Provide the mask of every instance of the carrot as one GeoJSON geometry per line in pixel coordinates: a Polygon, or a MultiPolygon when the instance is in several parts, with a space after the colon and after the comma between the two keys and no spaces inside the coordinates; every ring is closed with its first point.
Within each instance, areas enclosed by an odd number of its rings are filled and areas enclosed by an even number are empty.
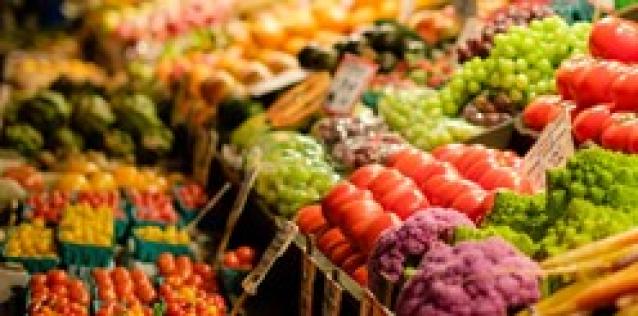
{"type": "Polygon", "coordinates": [[[568,313],[576,311],[576,307],[574,303],[569,301],[575,295],[588,287],[596,281],[592,280],[585,280],[570,285],[562,289],[550,296],[542,300],[534,306],[535,313],[534,315],[542,316],[559,315],[564,315],[568,313]]]}
{"type": "Polygon", "coordinates": [[[635,229],[619,234],[597,241],[548,259],[541,263],[541,267],[548,268],[564,265],[574,264],[574,262],[601,255],[601,254],[615,251],[627,246],[638,243],[638,229],[635,229]]]}
{"type": "Polygon", "coordinates": [[[635,262],[638,251],[638,244],[636,244],[611,252],[599,254],[598,256],[591,258],[586,258],[583,260],[570,263],[566,265],[556,266],[543,270],[543,274],[546,276],[555,275],[561,275],[578,273],[607,272],[614,270],[621,269],[635,262]]]}
{"type": "Polygon", "coordinates": [[[581,292],[574,296],[573,301],[580,309],[589,310],[599,307],[613,304],[614,300],[623,295],[638,291],[638,264],[634,264],[626,268],[617,272],[604,276],[581,292]]]}

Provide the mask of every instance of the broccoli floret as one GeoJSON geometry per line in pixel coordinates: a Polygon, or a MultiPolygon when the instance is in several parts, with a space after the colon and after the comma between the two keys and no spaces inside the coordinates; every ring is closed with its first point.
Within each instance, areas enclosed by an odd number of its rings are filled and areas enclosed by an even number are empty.
{"type": "Polygon", "coordinates": [[[535,240],[540,239],[543,235],[549,219],[549,214],[545,211],[545,205],[546,201],[545,194],[527,195],[522,195],[509,191],[501,191],[496,194],[494,205],[484,224],[491,226],[508,226],[515,231],[527,234],[535,240]]]}
{"type": "Polygon", "coordinates": [[[456,229],[454,235],[455,243],[468,240],[482,240],[490,237],[499,236],[513,245],[522,252],[529,256],[534,257],[538,250],[538,245],[534,242],[530,236],[522,232],[516,231],[508,226],[490,226],[492,225],[475,229],[475,228],[463,226],[456,229]]]}

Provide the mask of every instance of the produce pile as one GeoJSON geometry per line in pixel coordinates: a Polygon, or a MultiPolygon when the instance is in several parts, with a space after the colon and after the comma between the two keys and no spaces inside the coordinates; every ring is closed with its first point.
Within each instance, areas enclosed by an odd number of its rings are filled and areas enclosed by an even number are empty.
{"type": "Polygon", "coordinates": [[[59,91],[42,90],[31,96],[11,103],[5,116],[7,125],[2,139],[5,146],[15,149],[28,156],[35,156],[45,149],[61,155],[89,149],[102,150],[114,157],[135,157],[149,159],[156,159],[170,152],[173,142],[173,134],[159,117],[156,104],[151,97],[143,94],[118,94],[109,96],[81,88],[63,79],[51,87],[59,91]]]}

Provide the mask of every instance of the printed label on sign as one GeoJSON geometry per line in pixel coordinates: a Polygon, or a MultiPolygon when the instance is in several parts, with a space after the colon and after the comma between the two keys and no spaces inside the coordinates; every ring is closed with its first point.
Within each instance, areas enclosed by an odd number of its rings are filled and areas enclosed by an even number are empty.
{"type": "Polygon", "coordinates": [[[351,114],[353,107],[373,78],[378,68],[377,65],[366,59],[349,54],[347,54],[339,66],[331,84],[325,105],[324,110],[330,114],[340,115],[351,114]]]}
{"type": "Polygon", "coordinates": [[[335,280],[328,275],[326,275],[326,281],[324,285],[324,296],[322,312],[323,310],[323,316],[336,316],[340,315],[342,296],[343,289],[335,280]]]}
{"type": "Polygon", "coordinates": [[[242,287],[244,291],[251,295],[255,295],[257,288],[269,271],[276,260],[283,255],[283,254],[289,246],[298,232],[298,228],[296,224],[287,220],[278,232],[264,253],[260,261],[257,265],[245,279],[242,283],[242,287]]]}
{"type": "Polygon", "coordinates": [[[564,166],[568,159],[574,152],[574,145],[571,133],[571,123],[569,110],[565,107],[555,120],[546,126],[537,141],[524,158],[523,170],[524,174],[528,177],[536,189],[545,188],[546,171],[553,168],[564,166]]]}
{"type": "Polygon", "coordinates": [[[314,285],[316,275],[317,267],[314,261],[311,256],[306,253],[304,253],[302,257],[302,269],[301,284],[300,307],[300,316],[311,316],[313,311],[312,310],[313,299],[314,285]]]}

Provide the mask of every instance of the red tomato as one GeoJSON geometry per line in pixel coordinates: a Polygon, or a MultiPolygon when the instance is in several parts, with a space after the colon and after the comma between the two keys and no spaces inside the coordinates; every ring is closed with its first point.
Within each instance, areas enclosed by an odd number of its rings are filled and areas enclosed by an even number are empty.
{"type": "Polygon", "coordinates": [[[245,263],[253,263],[253,262],[255,258],[255,251],[251,247],[245,246],[241,246],[236,249],[237,256],[240,261],[240,262],[245,263]]]}
{"type": "Polygon", "coordinates": [[[144,271],[138,268],[132,268],[130,272],[131,279],[136,283],[143,282],[147,280],[148,278],[144,271]]]}
{"type": "Polygon", "coordinates": [[[361,236],[357,236],[357,243],[360,247],[363,252],[367,254],[371,252],[376,244],[378,239],[384,231],[390,228],[398,226],[401,224],[401,221],[397,215],[392,213],[383,213],[378,217],[369,225],[361,236]]]}
{"type": "Polygon", "coordinates": [[[234,251],[229,251],[224,254],[223,259],[223,265],[228,268],[234,269],[238,267],[240,263],[239,259],[234,251]]]}
{"type": "Polygon", "coordinates": [[[50,288],[51,287],[55,285],[66,285],[67,281],[68,281],[68,277],[65,271],[57,269],[52,269],[54,270],[50,270],[47,274],[47,280],[49,284],[50,288]]]}
{"type": "Polygon", "coordinates": [[[438,147],[432,151],[432,155],[439,161],[445,161],[455,165],[460,158],[464,155],[466,150],[468,146],[463,144],[449,144],[443,145],[438,147]]]}
{"type": "Polygon", "coordinates": [[[475,163],[482,160],[486,160],[489,156],[493,154],[493,152],[481,145],[474,145],[469,147],[464,156],[460,158],[455,166],[460,174],[463,174],[475,163]]]}
{"type": "Polygon", "coordinates": [[[493,158],[489,158],[484,160],[478,161],[465,171],[463,175],[466,178],[473,181],[477,181],[488,171],[499,166],[498,162],[493,158]]]}
{"type": "Polygon", "coordinates": [[[356,268],[352,275],[353,279],[363,287],[367,287],[368,281],[368,271],[366,266],[364,265],[363,265],[357,268],[356,268]]]}
{"type": "Polygon", "coordinates": [[[349,243],[343,243],[333,248],[331,252],[327,255],[333,263],[338,266],[341,266],[343,263],[354,251],[352,247],[349,243]]]}
{"type": "Polygon", "coordinates": [[[526,126],[534,130],[538,131],[542,130],[545,126],[560,114],[561,106],[561,98],[558,96],[541,96],[536,98],[529,104],[525,108],[523,112],[523,121],[526,126]]]}
{"type": "MultiPolygon", "coordinates": [[[[601,138],[601,145],[605,148],[617,151],[627,152],[628,148],[629,142],[629,137],[633,127],[636,123],[635,119],[628,121],[624,121],[616,120],[603,131],[601,138]]],[[[616,116],[620,113],[615,113],[612,117],[616,116]]]]}
{"type": "Polygon", "coordinates": [[[394,169],[386,169],[385,171],[381,172],[377,178],[370,184],[369,188],[375,197],[375,198],[379,198],[398,186],[408,178],[404,177],[398,170],[394,169]]]}
{"type": "Polygon", "coordinates": [[[390,211],[392,206],[401,198],[406,191],[414,190],[415,184],[411,181],[405,181],[391,191],[387,193],[383,196],[376,200],[381,204],[385,211],[390,211]]]}
{"type": "Polygon", "coordinates": [[[447,197],[446,185],[451,182],[455,182],[460,179],[457,175],[453,174],[440,174],[432,177],[427,181],[424,184],[421,189],[427,198],[430,203],[435,206],[446,206],[445,201],[452,200],[447,197]]]}
{"type": "Polygon", "coordinates": [[[406,155],[401,159],[396,161],[396,163],[390,166],[396,169],[404,175],[411,178],[415,176],[415,172],[417,171],[419,167],[424,165],[433,160],[432,156],[426,153],[418,151],[416,151],[411,155],[406,155]]]}
{"type": "Polygon", "coordinates": [[[479,221],[484,215],[482,208],[482,204],[487,195],[486,191],[478,189],[480,190],[470,190],[465,192],[459,195],[453,202],[451,207],[465,213],[468,217],[474,221],[479,221]]]}
{"type": "Polygon", "coordinates": [[[595,104],[603,103],[612,101],[611,95],[609,92],[612,86],[612,85],[619,76],[627,72],[627,67],[623,66],[619,63],[602,61],[594,61],[584,72],[584,77],[576,88],[580,91],[573,96],[579,108],[589,107],[595,104]]]}
{"type": "Polygon", "coordinates": [[[208,280],[212,277],[214,276],[214,272],[211,266],[207,264],[203,263],[199,262],[201,263],[195,263],[193,266],[194,273],[195,273],[201,276],[204,280],[208,280]]]}
{"type": "Polygon", "coordinates": [[[297,217],[296,222],[301,232],[307,234],[315,234],[318,232],[327,228],[328,224],[323,214],[321,205],[310,205],[300,209],[297,217]]]}
{"type": "MultiPolygon", "coordinates": [[[[350,236],[353,230],[357,224],[368,224],[378,216],[384,213],[383,208],[377,203],[371,200],[364,200],[362,201],[356,201],[349,204],[345,207],[343,212],[344,216],[340,226],[343,229],[344,233],[348,232],[350,236]]],[[[365,229],[363,226],[361,229],[365,229]]]]}
{"type": "Polygon", "coordinates": [[[488,190],[492,190],[500,187],[507,182],[510,177],[512,177],[512,170],[508,168],[502,167],[496,167],[491,169],[486,171],[486,172],[477,182],[482,188],[488,190]]]}
{"type": "Polygon", "coordinates": [[[328,254],[335,247],[343,243],[347,243],[345,236],[339,228],[332,228],[325,233],[319,238],[317,242],[317,246],[324,254],[328,254]]]}
{"type": "Polygon", "coordinates": [[[628,152],[635,154],[638,153],[638,124],[633,124],[633,125],[629,134],[628,139],[628,144],[627,148],[628,152]]]}
{"type": "Polygon", "coordinates": [[[326,210],[332,209],[337,207],[337,206],[342,200],[344,196],[349,196],[360,190],[357,187],[348,181],[342,181],[335,185],[327,194],[324,198],[322,202],[322,207],[326,210]]]}
{"type": "Polygon", "coordinates": [[[429,202],[427,198],[415,187],[414,188],[403,193],[403,195],[393,204],[391,208],[391,212],[397,215],[400,219],[404,220],[411,216],[414,212],[420,209],[429,207],[429,202]]]}
{"type": "Polygon", "coordinates": [[[112,289],[100,289],[98,295],[101,301],[107,302],[111,302],[116,301],[117,297],[114,290],[112,289]]]}
{"type": "Polygon", "coordinates": [[[614,105],[614,111],[634,111],[638,110],[638,71],[634,70],[626,73],[618,77],[611,86],[611,95],[614,105]]]}
{"type": "Polygon", "coordinates": [[[416,150],[415,148],[412,148],[408,147],[410,148],[405,148],[401,150],[395,152],[389,155],[386,160],[386,165],[388,166],[392,166],[397,163],[396,162],[400,160],[406,156],[413,155],[416,150]]]}
{"type": "Polygon", "coordinates": [[[453,165],[447,162],[441,162],[435,161],[418,170],[418,173],[413,180],[417,185],[419,187],[423,190],[423,187],[428,180],[432,177],[436,175],[448,174],[449,175],[458,175],[457,171],[453,165]]]}
{"type": "Polygon", "coordinates": [[[383,208],[378,204],[370,197],[369,191],[359,191],[362,192],[368,192],[368,194],[362,194],[342,204],[331,212],[329,217],[326,217],[329,219],[330,223],[336,226],[342,226],[344,221],[347,214],[351,212],[360,212],[361,210],[365,210],[369,208],[380,208],[383,212],[383,208]]]}
{"type": "Polygon", "coordinates": [[[604,59],[611,59],[630,63],[638,61],[638,26],[632,21],[610,16],[596,21],[593,25],[589,40],[589,45],[590,51],[593,56],[600,57],[604,59]]]}
{"type": "Polygon", "coordinates": [[[469,190],[482,189],[479,185],[471,181],[464,179],[456,179],[447,183],[446,183],[442,189],[443,195],[441,198],[444,206],[449,207],[459,195],[469,190]]]}
{"type": "Polygon", "coordinates": [[[29,283],[30,285],[30,287],[42,286],[46,286],[47,282],[47,276],[41,273],[37,273],[33,275],[32,275],[29,283]]]}
{"type": "Polygon", "coordinates": [[[175,270],[176,269],[175,264],[175,260],[173,255],[169,253],[162,253],[158,258],[158,265],[160,272],[160,274],[166,276],[172,274],[175,270]]]}
{"type": "Polygon", "coordinates": [[[367,188],[370,184],[380,173],[386,169],[384,166],[377,164],[371,164],[359,168],[350,175],[349,181],[357,187],[361,189],[367,188]]]}
{"type": "Polygon", "coordinates": [[[365,256],[360,253],[353,253],[347,258],[346,258],[342,264],[342,269],[351,275],[355,270],[357,268],[363,264],[365,264],[365,256]]]}
{"type": "Polygon", "coordinates": [[[572,124],[572,130],[575,140],[581,143],[590,140],[600,144],[600,138],[604,129],[611,123],[611,113],[608,106],[604,105],[599,105],[584,110],[577,115],[572,124]]]}
{"type": "Polygon", "coordinates": [[[556,72],[556,83],[557,89],[560,95],[565,99],[573,99],[574,96],[571,91],[575,89],[574,84],[576,74],[582,72],[586,66],[593,62],[591,58],[582,57],[584,58],[575,58],[564,61],[556,72]]]}

